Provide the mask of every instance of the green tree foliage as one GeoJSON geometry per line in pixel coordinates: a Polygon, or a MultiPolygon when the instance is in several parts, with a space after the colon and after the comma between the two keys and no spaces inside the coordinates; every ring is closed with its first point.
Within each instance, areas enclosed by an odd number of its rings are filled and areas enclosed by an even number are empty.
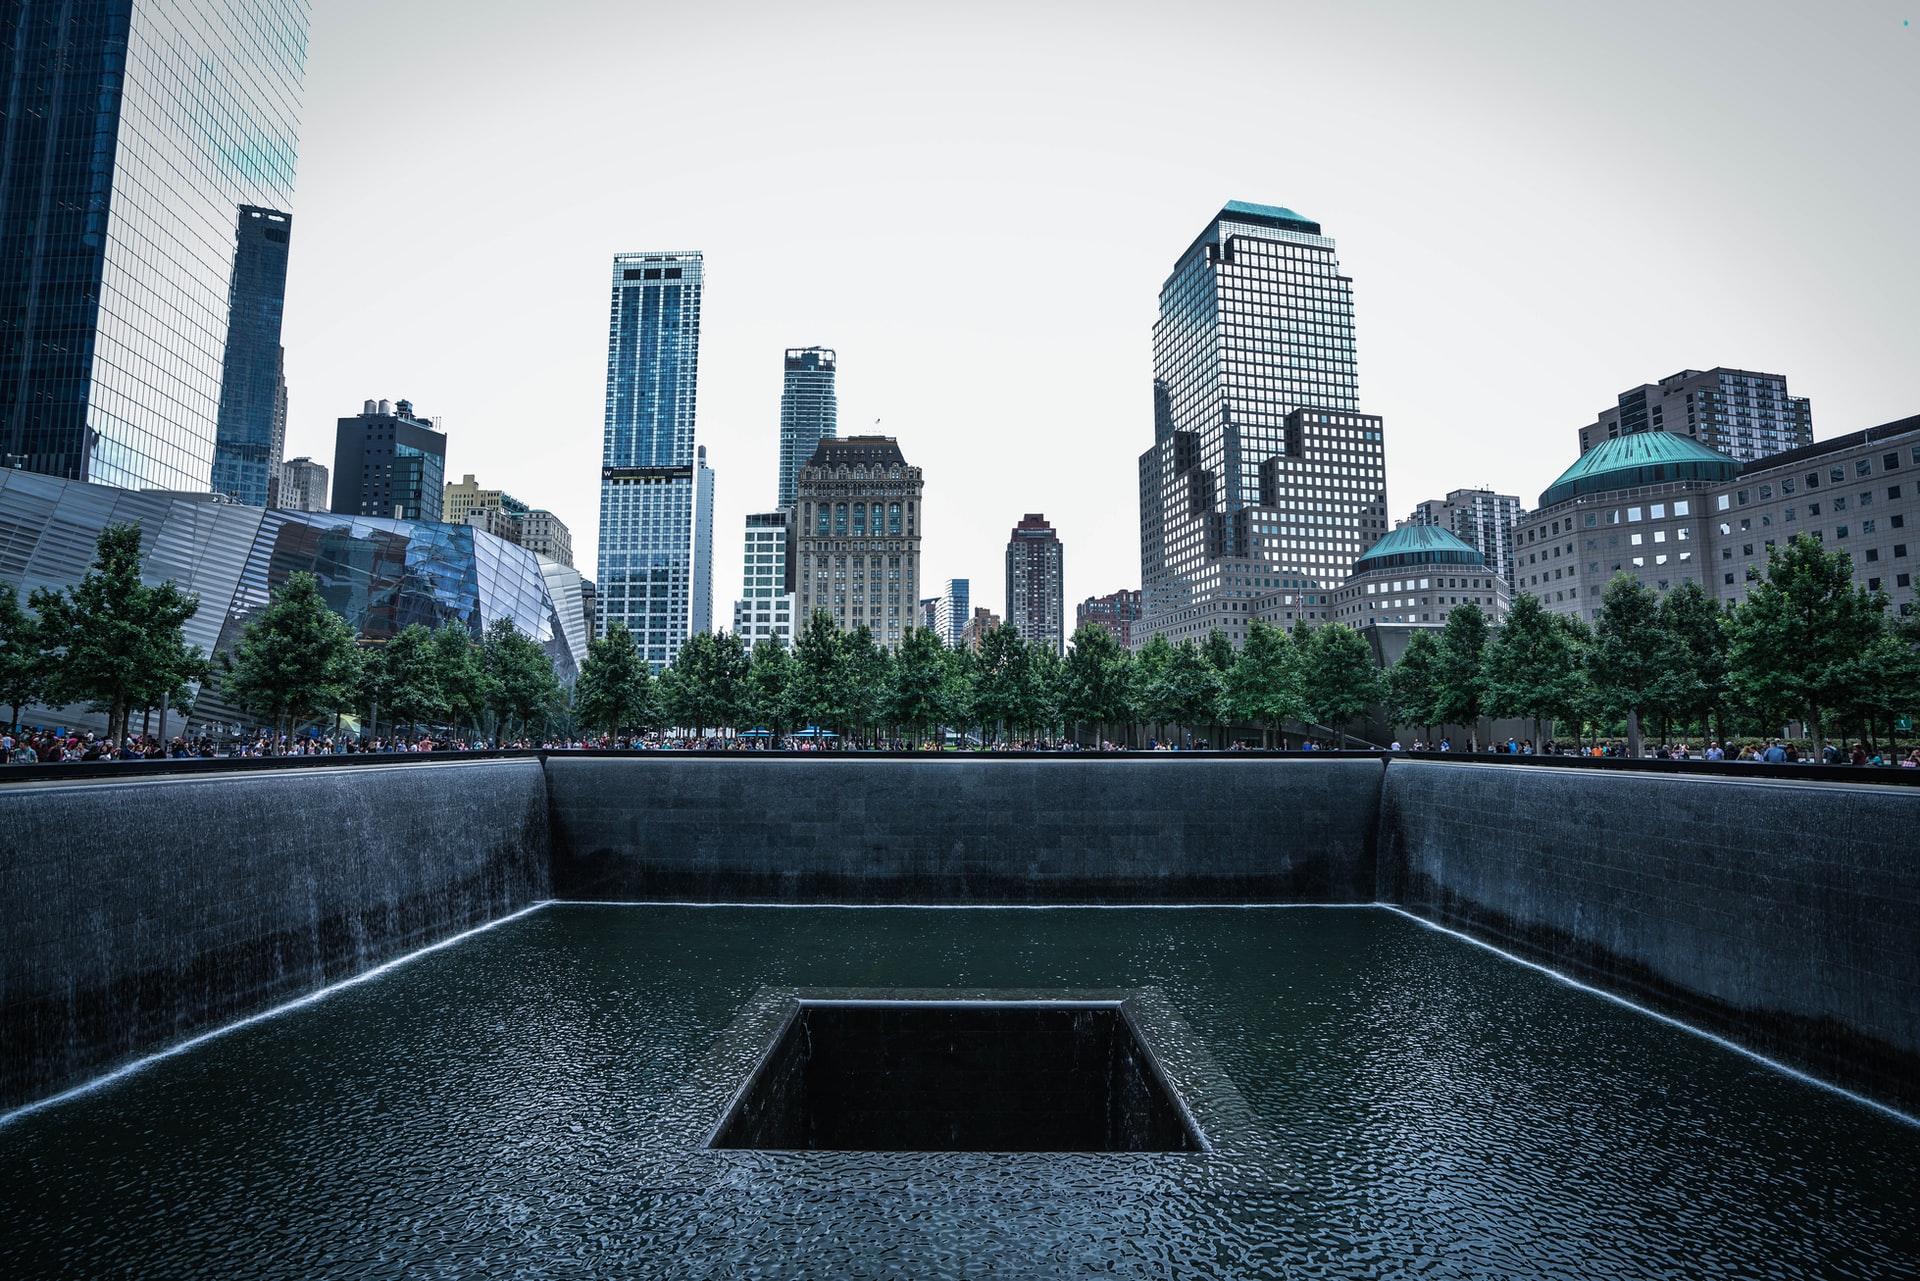
{"type": "Polygon", "coordinates": [[[552,660],[541,645],[517,628],[512,619],[502,616],[490,624],[481,646],[481,661],[487,676],[497,740],[505,741],[550,717],[562,702],[562,693],[552,660]]]}
{"type": "Polygon", "coordinates": [[[1049,644],[1034,643],[1028,646],[1028,659],[1024,676],[1021,701],[1024,726],[1030,738],[1051,738],[1061,722],[1065,696],[1065,666],[1061,655],[1049,644]]]}
{"type": "Polygon", "coordinates": [[[1028,647],[1015,626],[1003,623],[988,629],[982,636],[974,673],[974,717],[990,734],[1003,724],[1011,735],[1025,721],[1027,710],[1024,700],[1028,693],[1028,647]]]}
{"type": "Polygon", "coordinates": [[[1093,724],[1099,739],[1119,737],[1108,730],[1132,721],[1135,714],[1134,670],[1130,655],[1106,627],[1093,623],[1082,624],[1074,633],[1062,675],[1062,713],[1068,720],[1093,724]]]}
{"type": "Polygon", "coordinates": [[[656,686],[649,664],[644,660],[626,623],[613,623],[605,636],[591,640],[574,688],[574,713],[583,726],[613,735],[652,728],[660,719],[656,686]]]}
{"type": "Polygon", "coordinates": [[[1535,744],[1543,742],[1542,719],[1575,718],[1583,693],[1580,657],[1572,634],[1532,593],[1522,592],[1514,598],[1509,613],[1485,651],[1485,669],[1488,706],[1493,715],[1531,718],[1535,744]]]}
{"type": "Polygon", "coordinates": [[[1365,638],[1345,623],[1327,623],[1313,630],[1299,657],[1302,699],[1309,717],[1336,730],[1341,748],[1346,745],[1346,725],[1383,701],[1386,692],[1384,680],[1365,638]]]}
{"type": "Polygon", "coordinates": [[[890,651],[876,641],[870,629],[863,622],[844,635],[842,642],[841,659],[847,678],[847,723],[863,741],[869,738],[874,727],[885,718],[886,697],[892,682],[892,656],[890,651]]]}
{"type": "Polygon", "coordinates": [[[1183,726],[1212,726],[1219,718],[1218,706],[1222,681],[1221,673],[1208,660],[1202,648],[1189,638],[1175,646],[1165,676],[1165,706],[1171,713],[1170,719],[1183,726]]]}
{"type": "Polygon", "coordinates": [[[1660,626],[1658,594],[1623,572],[1613,579],[1603,593],[1601,612],[1594,629],[1594,642],[1588,653],[1588,669],[1599,705],[1610,714],[1627,716],[1630,756],[1640,756],[1643,712],[1660,704],[1666,663],[1673,661],[1673,642],[1660,626]]]}
{"type": "Polygon", "coordinates": [[[432,651],[441,701],[439,716],[455,727],[476,729],[481,725],[494,698],[493,681],[482,660],[480,649],[468,628],[457,620],[449,619],[432,633],[432,651]]]}
{"type": "Polygon", "coordinates": [[[1713,736],[1713,719],[1721,713],[1731,691],[1730,640],[1726,610],[1712,600],[1698,583],[1687,581],[1669,591],[1660,601],[1658,621],[1663,634],[1665,672],[1657,694],[1666,711],[1691,719],[1697,718],[1704,734],[1713,736]]]}
{"type": "Polygon", "coordinates": [[[1155,632],[1135,655],[1135,678],[1138,697],[1138,712],[1142,719],[1154,728],[1154,738],[1164,738],[1166,723],[1177,720],[1180,710],[1177,686],[1172,678],[1175,650],[1163,633],[1155,632]]]}
{"type": "Polygon", "coordinates": [[[777,638],[763,638],[751,649],[744,698],[745,719],[774,736],[776,743],[792,722],[792,694],[797,668],[793,653],[777,638]]]}
{"type": "Polygon", "coordinates": [[[1808,535],[1798,535],[1785,547],[1771,549],[1766,579],[1733,611],[1729,652],[1735,684],[1764,709],[1787,710],[1804,717],[1817,754],[1824,749],[1827,713],[1855,702],[1859,688],[1875,680],[1875,670],[1891,652],[1877,643],[1885,636],[1885,595],[1853,584],[1851,558],[1844,552],[1827,553],[1808,535]]]}
{"type": "Polygon", "coordinates": [[[1467,729],[1471,748],[1477,751],[1479,722],[1484,713],[1486,696],[1485,653],[1489,638],[1489,627],[1486,617],[1477,604],[1469,602],[1451,607],[1439,641],[1434,706],[1437,722],[1442,725],[1453,724],[1467,729]]]}
{"type": "Polygon", "coordinates": [[[46,682],[47,664],[41,646],[41,637],[37,621],[20,606],[16,589],[11,583],[0,583],[0,705],[10,708],[9,725],[18,725],[22,708],[39,701],[46,682]]]}
{"type": "Polygon", "coordinates": [[[905,729],[917,742],[922,736],[934,734],[949,712],[949,666],[946,649],[936,631],[911,626],[905,632],[900,650],[893,667],[893,678],[886,702],[885,719],[905,729]]]}
{"type": "Polygon", "coordinates": [[[1391,717],[1399,723],[1421,726],[1431,737],[1431,727],[1440,723],[1440,642],[1432,631],[1423,629],[1413,633],[1400,659],[1386,673],[1391,717]]]}
{"type": "Polygon", "coordinates": [[[57,703],[86,702],[108,713],[108,737],[124,738],[132,710],[155,706],[207,675],[206,658],[184,641],[183,626],[197,613],[198,598],[184,593],[171,581],[150,588],[141,581],[141,533],[138,523],[108,525],[98,537],[96,558],[79,583],[64,591],[37,589],[30,596],[43,652],[55,657],[47,670],[46,698],[57,703]]]}
{"type": "Polygon", "coordinates": [[[743,639],[733,634],[702,632],[692,634],[680,648],[674,663],[660,678],[661,698],[667,718],[673,723],[703,733],[709,728],[736,727],[743,716],[750,659],[743,639]]]}
{"type": "Polygon", "coordinates": [[[386,641],[381,650],[382,666],[386,680],[387,705],[392,725],[406,724],[416,735],[422,723],[431,723],[442,720],[449,705],[441,686],[441,649],[436,640],[436,633],[416,622],[386,641]]]}
{"type": "Polygon", "coordinates": [[[303,721],[348,710],[355,702],[360,665],[355,632],[346,619],[331,609],[321,595],[319,581],[312,573],[295,573],[271,593],[268,604],[246,623],[236,644],[218,656],[216,667],[222,691],[250,713],[263,717],[281,733],[291,734],[303,721]]]}
{"type": "Polygon", "coordinates": [[[1257,618],[1250,622],[1245,643],[1235,663],[1223,675],[1222,704],[1227,716],[1261,725],[1269,735],[1280,733],[1286,721],[1303,715],[1296,656],[1292,642],[1285,631],[1257,618]]]}
{"type": "Polygon", "coordinates": [[[824,610],[816,609],[803,626],[795,645],[796,675],[793,685],[793,703],[796,719],[811,725],[843,734],[850,725],[854,702],[851,675],[842,659],[844,635],[824,610]]]}

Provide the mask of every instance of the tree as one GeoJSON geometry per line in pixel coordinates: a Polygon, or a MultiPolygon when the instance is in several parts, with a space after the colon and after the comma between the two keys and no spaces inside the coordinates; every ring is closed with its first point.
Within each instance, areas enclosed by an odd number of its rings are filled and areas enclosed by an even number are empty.
{"type": "Polygon", "coordinates": [[[1604,592],[1593,644],[1587,666],[1599,701],[1610,713],[1627,715],[1629,756],[1641,755],[1641,712],[1658,701],[1665,660],[1671,660],[1671,643],[1660,626],[1658,595],[1625,572],[1615,576],[1604,592]]]}
{"type": "Polygon", "coordinates": [[[1803,534],[1770,552],[1766,579],[1733,611],[1729,652],[1734,683],[1765,708],[1792,710],[1805,717],[1817,759],[1824,751],[1826,713],[1849,703],[1866,670],[1861,666],[1884,633],[1887,598],[1883,593],[1853,586],[1851,558],[1845,552],[1826,553],[1812,537],[1803,534]]]}
{"type": "Polygon", "coordinates": [[[1122,648],[1110,630],[1096,623],[1085,623],[1074,632],[1062,676],[1062,712],[1069,721],[1093,723],[1098,738],[1106,739],[1102,729],[1130,721],[1134,714],[1134,672],[1130,654],[1122,648]]]}
{"type": "Polygon", "coordinates": [[[574,710],[582,725],[612,735],[649,728],[659,720],[657,693],[649,664],[643,659],[627,624],[617,622],[610,625],[605,636],[592,639],[574,687],[574,710]]]}
{"type": "Polygon", "coordinates": [[[60,704],[84,701],[109,714],[107,737],[118,741],[127,734],[129,713],[205,676],[208,664],[197,648],[185,643],[183,627],[197,612],[198,600],[170,581],[149,588],[141,579],[141,529],[137,523],[108,525],[99,535],[95,560],[78,583],[65,590],[35,589],[30,598],[43,651],[52,657],[45,690],[47,699],[60,704]]]}
{"type": "Polygon", "coordinates": [[[1385,692],[1384,681],[1366,639],[1345,623],[1327,623],[1313,630],[1300,656],[1302,698],[1308,714],[1318,722],[1336,730],[1339,747],[1346,746],[1345,725],[1382,702],[1385,692]]]}
{"type": "Polygon", "coordinates": [[[1509,613],[1486,649],[1485,666],[1488,705],[1493,714],[1529,717],[1533,723],[1533,739],[1537,745],[1543,741],[1542,720],[1574,715],[1581,693],[1580,656],[1569,633],[1532,593],[1522,592],[1514,598],[1509,613]]]}
{"type": "Polygon", "coordinates": [[[1024,723],[1030,738],[1050,738],[1054,729],[1059,725],[1065,698],[1065,670],[1062,658],[1050,644],[1035,643],[1028,646],[1028,659],[1023,676],[1021,703],[1024,723]]]}
{"type": "Polygon", "coordinates": [[[456,728],[469,727],[478,730],[493,700],[492,678],[482,662],[480,650],[467,626],[449,618],[432,635],[432,652],[441,699],[440,713],[456,728]]]}
{"type": "Polygon", "coordinates": [[[816,608],[801,630],[795,648],[796,674],[793,686],[793,702],[796,717],[815,727],[823,727],[842,732],[846,726],[852,701],[851,683],[842,656],[843,634],[825,610],[816,608]]]}
{"type": "Polygon", "coordinates": [[[1194,641],[1189,637],[1175,647],[1164,678],[1165,704],[1176,724],[1190,727],[1197,725],[1211,726],[1218,720],[1218,704],[1221,688],[1221,676],[1194,641]]]}
{"type": "Polygon", "coordinates": [[[1729,638],[1726,611],[1711,599],[1700,584],[1687,580],[1671,590],[1660,600],[1659,621],[1669,658],[1657,697],[1669,709],[1690,718],[1697,716],[1704,734],[1714,738],[1713,725],[1731,690],[1731,671],[1728,660],[1729,638]]]}
{"type": "Polygon", "coordinates": [[[750,653],[748,674],[744,691],[744,712],[755,728],[766,728],[777,744],[784,728],[792,723],[791,696],[796,670],[793,654],[780,639],[768,637],[757,642],[750,653]]]}
{"type": "Polygon", "coordinates": [[[221,691],[249,712],[264,717],[278,733],[290,735],[305,720],[346,710],[354,703],[360,667],[355,631],[345,618],[331,609],[321,595],[319,580],[312,573],[296,572],[271,593],[268,604],[244,625],[240,638],[230,650],[221,652],[216,663],[221,691]]]}
{"type": "Polygon", "coordinates": [[[1250,622],[1244,646],[1235,663],[1224,673],[1222,703],[1229,716],[1261,725],[1270,736],[1281,732],[1287,720],[1299,717],[1303,712],[1295,653],[1286,632],[1256,617],[1250,622]]]}
{"type": "Polygon", "coordinates": [[[441,657],[434,632],[416,622],[386,641],[381,652],[382,667],[386,678],[386,695],[392,723],[397,726],[404,722],[416,734],[421,721],[433,722],[441,719],[448,704],[441,686],[441,657]]]}
{"type": "Polygon", "coordinates": [[[892,660],[890,651],[877,643],[870,629],[862,622],[843,636],[841,658],[846,675],[847,723],[863,739],[868,738],[868,731],[883,718],[887,691],[891,684],[892,660]]]}
{"type": "Polygon", "coordinates": [[[975,716],[989,729],[1005,724],[1011,737],[1024,718],[1027,677],[1028,648],[1015,625],[1003,623],[987,629],[981,639],[975,670],[975,716]]]}
{"type": "Polygon", "coordinates": [[[1146,642],[1135,657],[1136,677],[1140,716],[1155,728],[1155,739],[1164,738],[1164,726],[1168,721],[1177,719],[1179,712],[1178,692],[1170,677],[1174,660],[1174,648],[1163,633],[1155,632],[1146,642]]]}
{"type": "Polygon", "coordinates": [[[1420,726],[1431,739],[1431,727],[1439,722],[1439,672],[1441,661],[1440,644],[1432,630],[1421,629],[1413,633],[1399,661],[1387,670],[1386,676],[1391,715],[1395,722],[1420,726]]]}
{"type": "Polygon", "coordinates": [[[893,678],[886,701],[886,718],[892,723],[908,730],[917,741],[922,734],[935,732],[948,707],[947,691],[948,671],[944,644],[933,629],[910,627],[905,632],[897,659],[893,665],[893,678]]]}
{"type": "Polygon", "coordinates": [[[541,645],[519,630],[511,618],[502,616],[489,626],[481,644],[481,661],[486,674],[498,741],[509,740],[516,723],[523,733],[536,717],[545,718],[560,700],[561,690],[552,659],[541,645]]]}
{"type": "Polygon", "coordinates": [[[11,583],[0,583],[0,705],[10,707],[9,725],[18,726],[22,708],[37,702],[46,683],[46,662],[42,652],[40,630],[35,619],[20,606],[16,589],[11,583]]]}
{"type": "Polygon", "coordinates": [[[1478,730],[1485,703],[1485,652],[1489,637],[1488,621],[1477,604],[1470,602],[1451,607],[1439,641],[1434,710],[1440,725],[1457,724],[1469,729],[1470,748],[1478,751],[1478,730]]]}
{"type": "Polygon", "coordinates": [[[743,686],[750,663],[743,639],[735,635],[700,632],[692,634],[679,650],[673,665],[661,677],[661,695],[667,717],[674,723],[704,734],[706,729],[737,726],[745,694],[743,686]]]}
{"type": "Polygon", "coordinates": [[[1201,646],[1201,652],[1209,665],[1217,675],[1215,697],[1210,701],[1208,724],[1210,741],[1214,729],[1220,726],[1228,715],[1219,695],[1225,689],[1225,679],[1237,663],[1239,654],[1222,629],[1216,626],[1210,629],[1208,636],[1201,646]]]}

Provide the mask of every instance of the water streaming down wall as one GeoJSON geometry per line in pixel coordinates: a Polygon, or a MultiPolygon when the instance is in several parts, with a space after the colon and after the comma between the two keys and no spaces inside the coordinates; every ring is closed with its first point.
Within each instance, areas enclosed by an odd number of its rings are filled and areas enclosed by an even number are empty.
{"type": "Polygon", "coordinates": [[[0,797],[0,1109],[60,1091],[129,1059],[296,997],[545,898],[792,902],[993,903],[1391,902],[1918,1113],[1920,1089],[1920,789],[1627,774],[1379,759],[988,759],[582,757],[423,763],[79,783],[4,782],[0,797]]]}
{"type": "Polygon", "coordinates": [[[57,1092],[139,1055],[283,1003],[550,896],[546,789],[538,760],[524,760],[26,785],[0,791],[0,1109],[57,1092]]]}

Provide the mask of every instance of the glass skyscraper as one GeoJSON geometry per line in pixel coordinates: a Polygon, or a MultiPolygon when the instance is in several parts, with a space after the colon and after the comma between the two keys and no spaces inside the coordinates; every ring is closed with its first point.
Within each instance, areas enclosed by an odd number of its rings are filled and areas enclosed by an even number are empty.
{"type": "Polygon", "coordinates": [[[599,632],[618,621],[630,627],[645,657],[657,668],[672,662],[690,632],[696,533],[695,425],[703,261],[699,252],[618,254],[613,260],[598,554],[599,632]]]}
{"type": "Polygon", "coordinates": [[[1133,631],[1136,645],[1158,631],[1172,639],[1203,638],[1216,625],[1238,643],[1258,600],[1324,622],[1323,596],[1387,528],[1381,420],[1359,413],[1351,284],[1319,225],[1287,209],[1232,201],[1217,214],[1178,260],[1163,287],[1154,335],[1154,444],[1140,457],[1143,617],[1133,631]]]}
{"type": "Polygon", "coordinates": [[[795,502],[797,473],[812,457],[820,440],[837,438],[836,353],[831,348],[813,347],[785,350],[784,377],[780,411],[780,465],[777,506],[790,509],[795,502]]]}
{"type": "Polygon", "coordinates": [[[230,299],[211,489],[251,506],[267,506],[284,455],[285,391],[280,344],[291,222],[289,214],[243,205],[239,212],[229,293],[230,299]]]}
{"type": "Polygon", "coordinates": [[[304,0],[14,0],[0,35],[0,100],[6,124],[0,143],[0,455],[0,463],[122,487],[206,490],[212,481],[236,246],[233,232],[243,206],[283,210],[291,206],[309,7],[304,0]]]}

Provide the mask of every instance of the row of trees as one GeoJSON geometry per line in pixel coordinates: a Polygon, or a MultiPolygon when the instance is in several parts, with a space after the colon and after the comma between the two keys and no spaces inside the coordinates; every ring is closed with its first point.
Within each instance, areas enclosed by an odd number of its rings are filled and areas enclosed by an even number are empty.
{"type": "Polygon", "coordinates": [[[141,537],[138,525],[113,525],[99,535],[95,560],[78,583],[64,590],[35,590],[23,609],[13,586],[0,583],[0,699],[16,724],[25,706],[85,704],[108,715],[108,737],[126,737],[134,714],[188,705],[194,687],[208,681],[248,713],[286,734],[303,725],[355,714],[368,725],[435,725],[508,738],[565,717],[567,704],[550,658],[538,643],[501,618],[477,641],[458,623],[410,626],[381,646],[362,645],[348,622],[326,604],[314,575],[297,573],[273,591],[269,603],[245,627],[236,645],[210,659],[184,640],[184,625],[197,614],[199,600],[170,582],[150,587],[141,582],[141,537]]]}
{"type": "Polygon", "coordinates": [[[1473,604],[1454,608],[1443,630],[1415,632],[1401,660],[1382,672],[1362,634],[1340,623],[1283,631],[1255,619],[1239,652],[1217,630],[1204,643],[1171,644],[1161,635],[1129,654],[1102,627],[1081,627],[1064,658],[1002,626],[986,633],[978,651],[947,649],[932,632],[910,629],[897,653],[884,649],[865,628],[843,633],[822,613],[807,621],[792,651],[767,640],[750,649],[737,636],[696,634],[657,681],[622,628],[595,642],[574,694],[581,724],[613,732],[660,727],[786,730],[816,726],[856,740],[895,735],[920,740],[946,728],[976,730],[982,738],[1049,736],[1077,723],[1114,739],[1139,726],[1163,738],[1169,725],[1220,737],[1228,725],[1259,726],[1270,741],[1291,721],[1340,733],[1358,718],[1382,709],[1396,725],[1459,730],[1474,748],[1487,718],[1530,719],[1534,738],[1625,735],[1638,755],[1643,724],[1723,739],[1735,732],[1777,733],[1785,720],[1802,720],[1818,749],[1831,729],[1852,728],[1870,737],[1920,708],[1920,620],[1889,616],[1885,594],[1854,585],[1850,559],[1803,537],[1773,552],[1766,579],[1736,609],[1716,603],[1695,583],[1660,594],[1623,575],[1608,586],[1595,623],[1549,612],[1538,598],[1522,592],[1497,628],[1473,604]]]}

